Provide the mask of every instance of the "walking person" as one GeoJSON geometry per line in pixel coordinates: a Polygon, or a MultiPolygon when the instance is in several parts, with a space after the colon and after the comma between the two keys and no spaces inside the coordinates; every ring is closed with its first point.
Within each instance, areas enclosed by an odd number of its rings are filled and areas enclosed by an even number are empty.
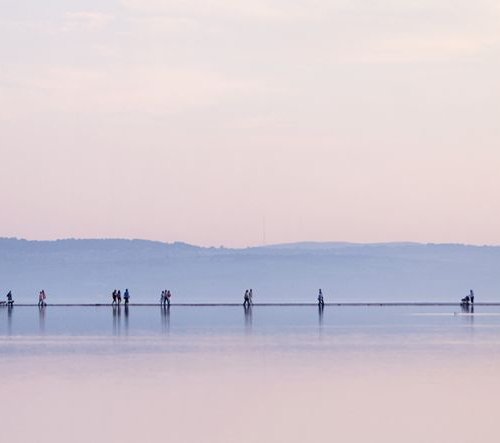
{"type": "Polygon", "coordinates": [[[129,300],[130,296],[128,289],[126,289],[124,293],[124,301],[125,305],[128,305],[129,304],[129,300]]]}
{"type": "Polygon", "coordinates": [[[160,301],[160,305],[164,305],[165,303],[165,299],[166,297],[164,289],[161,293],[160,301]]]}
{"type": "Polygon", "coordinates": [[[253,305],[253,291],[251,288],[249,291],[249,305],[253,305]]]}
{"type": "Polygon", "coordinates": [[[324,305],[324,298],[322,292],[321,288],[320,290],[319,288],[318,299],[318,305],[321,307],[325,306],[324,305]]]}
{"type": "Polygon", "coordinates": [[[117,289],[113,290],[112,295],[112,305],[115,305],[117,302],[117,290],[115,290],[117,289]]]}
{"type": "Polygon", "coordinates": [[[243,305],[244,307],[248,307],[250,305],[249,298],[249,292],[250,291],[246,290],[244,296],[244,301],[243,305]]]}
{"type": "Polygon", "coordinates": [[[171,294],[170,290],[167,290],[165,294],[166,303],[169,308],[170,306],[170,302],[171,294]]]}
{"type": "Polygon", "coordinates": [[[119,289],[117,292],[117,302],[119,306],[121,303],[122,298],[121,296],[121,292],[119,289]]]}
{"type": "Polygon", "coordinates": [[[6,297],[7,299],[7,305],[9,306],[13,306],[14,300],[13,302],[12,293],[13,292],[9,291],[6,297]]]}

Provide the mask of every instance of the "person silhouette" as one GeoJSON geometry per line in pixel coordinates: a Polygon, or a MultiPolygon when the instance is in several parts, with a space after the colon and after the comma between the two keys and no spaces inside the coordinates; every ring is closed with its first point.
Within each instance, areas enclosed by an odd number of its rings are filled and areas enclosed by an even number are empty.
{"type": "Polygon", "coordinates": [[[129,300],[130,296],[128,289],[126,289],[124,293],[124,301],[125,305],[128,305],[129,304],[129,300]]]}
{"type": "Polygon", "coordinates": [[[46,306],[46,301],[45,303],[46,297],[46,295],[44,290],[41,290],[39,293],[39,297],[38,306],[46,306]]]}
{"type": "Polygon", "coordinates": [[[13,300],[12,293],[13,292],[9,291],[6,297],[7,298],[7,302],[8,306],[13,306],[14,301],[13,300]]]}
{"type": "Polygon", "coordinates": [[[321,288],[320,290],[319,288],[318,299],[318,305],[320,306],[324,306],[324,298],[322,292],[321,288]]]}

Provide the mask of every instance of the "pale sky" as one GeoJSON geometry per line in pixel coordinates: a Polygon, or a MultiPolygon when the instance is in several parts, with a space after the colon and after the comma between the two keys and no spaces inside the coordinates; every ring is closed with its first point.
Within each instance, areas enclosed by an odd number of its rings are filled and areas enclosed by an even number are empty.
{"type": "Polygon", "coordinates": [[[370,242],[396,241],[500,243],[500,3],[496,0],[150,0],[0,0],[0,235],[34,239],[119,237],[188,242],[201,245],[247,246],[263,244],[263,226],[267,243],[309,240],[370,242]]]}

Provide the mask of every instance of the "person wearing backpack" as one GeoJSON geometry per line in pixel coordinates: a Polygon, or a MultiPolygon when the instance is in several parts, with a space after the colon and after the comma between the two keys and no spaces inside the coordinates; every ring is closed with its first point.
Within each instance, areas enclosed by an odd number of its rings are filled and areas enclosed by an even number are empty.
{"type": "Polygon", "coordinates": [[[126,289],[124,293],[124,299],[125,305],[128,305],[130,296],[128,289],[126,289]]]}

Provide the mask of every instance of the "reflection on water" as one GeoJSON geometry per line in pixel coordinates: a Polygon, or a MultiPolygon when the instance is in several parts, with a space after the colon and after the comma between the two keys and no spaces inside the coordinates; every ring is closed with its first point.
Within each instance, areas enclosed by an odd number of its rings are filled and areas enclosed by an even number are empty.
{"type": "Polygon", "coordinates": [[[127,303],[124,308],[125,320],[124,325],[125,323],[125,335],[128,335],[129,329],[129,307],[127,303]]]}
{"type": "Polygon", "coordinates": [[[120,307],[116,304],[112,306],[113,326],[113,335],[120,335],[120,307]]]}
{"type": "Polygon", "coordinates": [[[325,304],[319,304],[318,307],[318,320],[320,328],[320,330],[323,324],[324,305],[325,304]]]}
{"type": "Polygon", "coordinates": [[[205,346],[217,347],[221,337],[236,339],[243,336],[251,338],[246,344],[248,350],[265,347],[277,351],[290,353],[301,352],[340,353],[347,350],[359,352],[378,350],[398,352],[404,349],[422,350],[426,352],[456,352],[466,344],[469,353],[482,352],[485,347],[495,348],[500,339],[500,307],[469,306],[458,310],[452,307],[370,307],[302,306],[282,307],[252,306],[244,308],[241,317],[241,306],[217,307],[202,307],[160,306],[160,324],[155,320],[158,307],[121,306],[91,307],[56,307],[51,305],[39,308],[31,307],[0,308],[0,352],[4,354],[24,352],[42,352],[30,349],[21,338],[37,337],[46,341],[44,352],[64,352],[64,346],[48,346],[55,341],[72,346],[72,352],[93,352],[95,344],[87,339],[101,338],[99,352],[104,352],[108,337],[123,338],[113,342],[112,353],[125,352],[173,352],[176,343],[188,350],[205,346]],[[173,340],[167,349],[161,339],[167,333],[173,340]],[[9,346],[1,347],[5,337],[10,337],[9,346]],[[72,336],[73,343],[64,340],[72,336]]]}
{"type": "Polygon", "coordinates": [[[252,328],[252,305],[244,305],[243,307],[244,311],[245,331],[247,333],[251,332],[252,328]]]}
{"type": "Polygon", "coordinates": [[[161,318],[161,322],[162,332],[167,335],[170,329],[170,305],[168,305],[164,304],[160,306],[161,318]]]}
{"type": "MultiPolygon", "coordinates": [[[[120,305],[112,305],[113,327],[113,335],[120,336],[122,331],[122,313],[120,305]]],[[[124,309],[124,318],[123,323],[125,336],[127,336],[129,332],[129,306],[125,304],[124,309]]]]}
{"type": "Polygon", "coordinates": [[[461,309],[462,313],[469,313],[474,314],[474,305],[470,304],[461,304],[461,309]]]}
{"type": "Polygon", "coordinates": [[[241,314],[241,307],[160,307],[160,323],[156,307],[65,308],[49,306],[38,309],[30,307],[0,308],[0,391],[1,441],[12,443],[35,441],[39,443],[138,442],[158,443],[163,441],[225,443],[332,442],[418,443],[428,441],[461,443],[498,441],[496,404],[500,393],[500,308],[471,307],[467,310],[443,307],[249,307],[241,314]],[[58,420],[46,420],[45,409],[58,420]],[[462,427],[456,423],[473,423],[462,427]]]}
{"type": "Polygon", "coordinates": [[[12,318],[13,306],[11,305],[10,304],[7,308],[7,335],[10,336],[12,335],[12,318]]]}
{"type": "Polygon", "coordinates": [[[40,305],[38,306],[39,316],[39,331],[40,335],[44,335],[45,333],[45,320],[46,306],[44,305],[40,305]]]}

